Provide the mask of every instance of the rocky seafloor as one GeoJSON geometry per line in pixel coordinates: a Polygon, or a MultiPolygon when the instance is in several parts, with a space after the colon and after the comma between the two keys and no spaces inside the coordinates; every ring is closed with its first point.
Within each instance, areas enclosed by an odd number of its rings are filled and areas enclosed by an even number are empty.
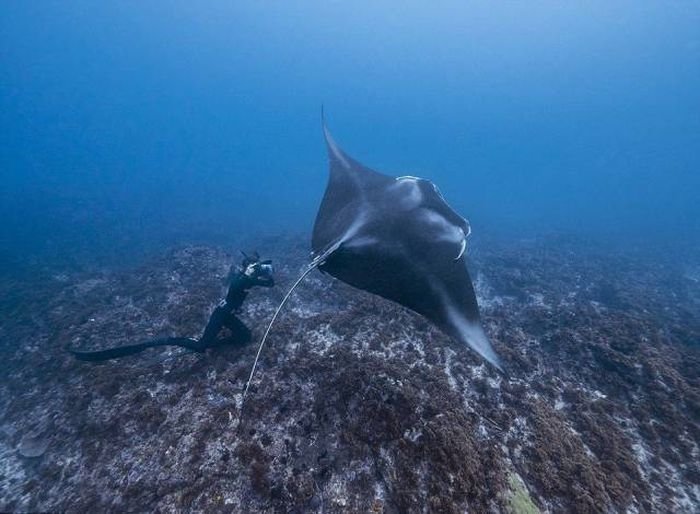
{"type": "MultiPolygon", "coordinates": [[[[271,333],[241,417],[241,396],[258,344],[224,347],[197,354],[162,348],[101,365],[77,362],[64,350],[68,347],[100,348],[169,335],[197,336],[225,289],[224,280],[234,257],[218,246],[182,246],[128,269],[43,270],[23,278],[9,274],[0,278],[0,354],[4,374],[0,386],[0,511],[410,512],[698,512],[700,506],[700,273],[697,267],[641,258],[631,251],[609,251],[562,237],[486,243],[469,259],[486,329],[509,372],[507,378],[414,313],[313,271],[296,291],[271,333]]],[[[278,287],[252,291],[240,314],[258,341],[278,302],[309,260],[304,237],[256,242],[259,251],[276,259],[278,287]]]]}

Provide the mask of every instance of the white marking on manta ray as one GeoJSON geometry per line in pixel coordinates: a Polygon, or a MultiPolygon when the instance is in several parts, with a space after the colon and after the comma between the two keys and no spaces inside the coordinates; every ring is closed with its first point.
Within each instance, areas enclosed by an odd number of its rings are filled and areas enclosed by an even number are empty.
{"type": "Polygon", "coordinates": [[[443,201],[443,202],[447,203],[441,192],[436,184],[431,181],[430,182],[435,192],[443,201]]]}
{"type": "Polygon", "coordinates": [[[411,210],[419,206],[423,200],[423,194],[416,181],[402,180],[397,182],[390,187],[392,193],[396,195],[396,200],[400,209],[407,211],[411,210]]]}
{"type": "MultiPolygon", "coordinates": [[[[353,222],[345,231],[342,236],[319,255],[324,255],[328,256],[341,246],[348,248],[358,248],[370,245],[378,241],[375,237],[369,236],[364,236],[353,239],[365,224],[367,220],[368,215],[366,210],[361,210],[356,217],[353,222]]],[[[311,256],[314,256],[313,251],[311,256]]]]}
{"type": "Polygon", "coordinates": [[[455,261],[462,257],[466,249],[466,236],[462,228],[449,222],[446,218],[432,210],[426,209],[421,209],[422,220],[431,225],[433,229],[437,229],[442,231],[434,237],[434,241],[443,241],[461,245],[460,249],[455,261]]]}
{"type": "Polygon", "coordinates": [[[344,234],[339,239],[337,245],[343,244],[350,243],[352,239],[360,230],[363,226],[367,220],[368,216],[366,210],[362,210],[357,216],[354,220],[352,224],[348,227],[344,234]]]}
{"type": "Polygon", "coordinates": [[[343,244],[344,247],[349,248],[360,248],[368,246],[373,245],[379,242],[378,238],[371,236],[363,236],[356,238],[347,240],[343,244]]]}
{"type": "MultiPolygon", "coordinates": [[[[428,179],[423,178],[409,175],[399,176],[394,179],[398,182],[406,182],[410,183],[415,186],[420,195],[422,201],[422,193],[418,187],[416,182],[428,182],[432,187],[435,192],[438,196],[445,204],[449,206],[449,205],[438,187],[435,183],[428,179]]],[[[471,228],[469,222],[464,218],[458,215],[464,224],[467,228],[467,232],[463,237],[468,237],[471,233],[471,228]]],[[[458,256],[456,260],[460,258],[463,252],[458,256]]],[[[466,246],[466,242],[461,244],[466,246]]]]}

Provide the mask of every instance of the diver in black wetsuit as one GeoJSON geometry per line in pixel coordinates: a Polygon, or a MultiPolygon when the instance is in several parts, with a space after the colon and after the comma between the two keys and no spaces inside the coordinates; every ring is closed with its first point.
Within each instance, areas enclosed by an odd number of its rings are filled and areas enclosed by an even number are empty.
{"type": "Polygon", "coordinates": [[[274,286],[273,269],[270,260],[261,261],[256,252],[252,258],[244,254],[244,259],[229,275],[230,283],[227,295],[217,306],[212,313],[202,335],[199,339],[179,337],[164,338],[126,346],[96,351],[87,351],[69,350],[78,360],[96,362],[132,355],[152,347],[172,345],[182,347],[192,351],[198,352],[227,343],[244,344],[250,341],[251,337],[250,330],[234,314],[242,305],[247,295],[248,290],[256,286],[269,287],[274,286]],[[223,327],[230,329],[231,335],[224,340],[217,337],[223,327]]]}

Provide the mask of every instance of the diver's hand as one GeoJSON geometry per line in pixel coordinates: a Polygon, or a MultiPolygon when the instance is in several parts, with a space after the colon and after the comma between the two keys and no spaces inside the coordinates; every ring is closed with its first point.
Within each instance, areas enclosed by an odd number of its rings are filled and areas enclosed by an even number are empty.
{"type": "Polygon", "coordinates": [[[249,257],[244,254],[244,258],[239,268],[241,274],[245,279],[247,287],[256,287],[254,286],[270,287],[274,286],[273,269],[271,260],[261,260],[256,251],[253,257],[249,257]]]}

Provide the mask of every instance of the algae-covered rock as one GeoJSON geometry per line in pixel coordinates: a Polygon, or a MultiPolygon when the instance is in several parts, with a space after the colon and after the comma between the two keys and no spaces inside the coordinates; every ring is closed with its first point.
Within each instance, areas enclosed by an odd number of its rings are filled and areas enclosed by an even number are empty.
{"type": "MultiPolygon", "coordinates": [[[[201,353],[175,355],[169,347],[99,365],[75,361],[65,347],[102,348],[158,337],[200,334],[215,304],[226,291],[224,280],[233,258],[221,248],[189,246],[171,250],[134,268],[74,271],[59,280],[36,274],[26,285],[0,280],[0,336],[13,344],[0,349],[6,374],[0,388],[0,511],[106,511],[387,512],[698,512],[700,471],[697,460],[700,348],[700,289],[668,267],[631,260],[627,255],[594,254],[588,245],[544,240],[540,243],[490,242],[474,262],[483,321],[510,373],[506,378],[416,314],[313,272],[303,281],[274,326],[241,416],[240,400],[258,345],[227,345],[201,353]]],[[[249,245],[275,261],[278,287],[251,291],[239,315],[258,341],[276,307],[308,261],[306,240],[276,239],[249,245]]]]}
{"type": "Polygon", "coordinates": [[[40,433],[28,433],[20,440],[19,451],[22,456],[26,458],[35,458],[40,457],[47,451],[50,442],[49,438],[40,433]]]}
{"type": "Polygon", "coordinates": [[[514,514],[538,514],[541,512],[532,500],[526,487],[520,476],[516,473],[510,473],[508,479],[509,488],[506,494],[507,500],[507,508],[509,513],[514,514]]]}

